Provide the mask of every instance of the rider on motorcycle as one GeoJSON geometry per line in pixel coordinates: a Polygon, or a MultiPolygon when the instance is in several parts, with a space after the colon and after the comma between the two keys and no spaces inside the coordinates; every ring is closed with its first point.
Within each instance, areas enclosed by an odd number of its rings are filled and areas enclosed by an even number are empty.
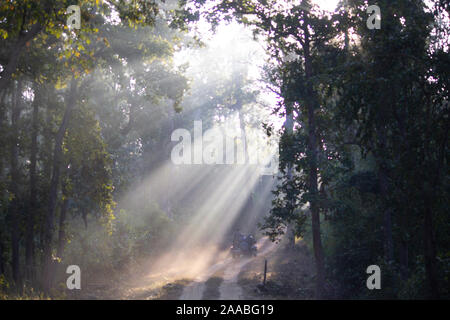
{"type": "Polygon", "coordinates": [[[256,240],[254,238],[252,234],[251,234],[247,237],[247,241],[250,247],[254,245],[255,243],[256,245],[256,240]]]}
{"type": "Polygon", "coordinates": [[[233,241],[232,252],[234,257],[242,255],[256,255],[256,245],[255,247],[256,241],[251,233],[250,235],[245,236],[244,234],[240,233],[238,228],[234,234],[233,241]]]}

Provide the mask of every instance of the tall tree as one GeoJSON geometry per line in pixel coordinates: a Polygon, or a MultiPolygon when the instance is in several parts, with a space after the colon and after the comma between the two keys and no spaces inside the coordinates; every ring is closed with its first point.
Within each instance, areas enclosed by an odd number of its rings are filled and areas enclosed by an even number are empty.
{"type": "Polygon", "coordinates": [[[430,44],[432,39],[433,17],[423,1],[378,2],[382,13],[382,26],[380,30],[371,30],[366,27],[367,16],[364,6],[355,1],[348,1],[352,11],[353,26],[359,36],[360,45],[354,48],[353,54],[340,77],[346,84],[341,88],[343,112],[350,119],[358,124],[357,139],[365,153],[370,153],[374,156],[383,212],[384,254],[386,263],[392,264],[400,261],[405,278],[408,266],[408,243],[411,238],[411,234],[409,221],[419,218],[423,224],[423,238],[425,263],[430,295],[435,298],[439,296],[437,258],[437,249],[435,239],[435,217],[441,215],[442,206],[434,205],[441,196],[442,175],[437,167],[445,168],[445,161],[437,159],[445,152],[446,144],[441,135],[448,126],[446,101],[447,91],[438,70],[436,55],[443,55],[442,49],[435,52],[430,44]],[[399,248],[400,257],[395,257],[396,248],[399,248]],[[395,225],[400,226],[400,232],[395,229],[395,225]],[[417,175],[417,171],[426,175],[417,175]],[[412,200],[416,196],[419,200],[412,200]],[[435,188],[429,188],[432,184],[435,188]]]}
{"type": "MultiPolygon", "coordinates": [[[[270,221],[267,227],[280,231],[279,224],[291,220],[304,221],[304,219],[293,218],[296,210],[302,202],[308,201],[311,214],[314,251],[317,275],[316,291],[317,297],[323,297],[325,292],[325,275],[324,256],[321,238],[320,225],[320,210],[318,186],[319,182],[318,164],[318,154],[322,147],[317,130],[317,114],[321,109],[317,91],[320,87],[319,72],[314,66],[321,52],[329,45],[328,41],[333,38],[334,34],[329,18],[312,5],[311,1],[302,1],[298,4],[280,4],[275,1],[248,1],[244,3],[237,1],[222,1],[216,9],[226,14],[234,13],[238,20],[256,27],[255,33],[264,33],[271,56],[283,66],[284,56],[295,55],[297,62],[289,65],[288,69],[282,76],[278,77],[281,94],[285,102],[284,110],[286,117],[291,117],[292,112],[288,110],[290,105],[295,105],[297,113],[303,120],[300,124],[305,131],[306,145],[302,153],[295,156],[304,158],[300,166],[294,169],[288,169],[284,174],[294,174],[301,175],[307,178],[306,183],[298,185],[294,188],[289,182],[283,185],[289,188],[277,193],[280,198],[293,193],[296,187],[301,189],[303,195],[297,191],[291,196],[292,200],[286,209],[288,213],[282,213],[278,210],[271,212],[280,218],[270,221]],[[293,71],[294,64],[297,69],[293,71]]],[[[292,157],[296,153],[288,150],[292,157]]],[[[278,204],[286,205],[286,201],[282,201],[278,204]]],[[[293,180],[287,176],[287,181],[293,180]]],[[[291,158],[291,162],[298,161],[291,158]]]]}
{"type": "Polygon", "coordinates": [[[20,242],[19,226],[20,220],[20,212],[19,187],[20,181],[19,156],[19,121],[21,112],[23,107],[22,100],[22,81],[18,79],[17,84],[14,84],[13,92],[14,100],[11,104],[12,108],[11,113],[11,142],[10,161],[11,173],[10,190],[12,194],[12,198],[9,210],[9,212],[11,223],[11,235],[12,257],[12,271],[15,284],[19,287],[21,283],[19,250],[20,242]]]}

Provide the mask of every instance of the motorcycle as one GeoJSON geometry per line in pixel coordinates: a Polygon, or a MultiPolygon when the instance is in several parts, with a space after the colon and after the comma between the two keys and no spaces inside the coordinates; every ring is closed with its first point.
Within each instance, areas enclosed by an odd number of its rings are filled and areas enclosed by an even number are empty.
{"type": "Polygon", "coordinates": [[[245,256],[249,257],[256,256],[257,254],[257,248],[255,244],[255,241],[252,236],[242,238],[239,242],[234,244],[231,248],[231,254],[233,258],[238,258],[241,256],[245,256]]]}

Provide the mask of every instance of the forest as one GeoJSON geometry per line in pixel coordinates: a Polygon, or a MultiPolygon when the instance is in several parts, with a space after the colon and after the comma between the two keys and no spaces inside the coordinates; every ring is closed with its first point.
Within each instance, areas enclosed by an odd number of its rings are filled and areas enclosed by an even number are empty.
{"type": "Polygon", "coordinates": [[[449,169],[450,3],[442,0],[0,0],[0,300],[31,299],[296,299],[450,299],[450,173],[449,169]],[[255,243],[251,258],[236,240],[237,235],[255,243]],[[370,287],[371,270],[379,271],[382,280],[370,287]]]}

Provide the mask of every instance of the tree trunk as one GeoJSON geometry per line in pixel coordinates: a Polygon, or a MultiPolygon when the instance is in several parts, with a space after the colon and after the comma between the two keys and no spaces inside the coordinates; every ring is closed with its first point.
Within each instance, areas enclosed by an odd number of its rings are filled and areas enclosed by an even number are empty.
{"type": "Polygon", "coordinates": [[[433,226],[433,216],[432,207],[430,201],[426,201],[425,215],[424,220],[424,243],[425,261],[426,271],[430,293],[430,298],[435,299],[439,299],[440,296],[439,291],[437,268],[436,253],[436,246],[434,237],[433,226]]]}
{"type": "Polygon", "coordinates": [[[59,231],[58,238],[57,253],[57,257],[62,258],[63,253],[64,249],[65,235],[66,237],[65,229],[65,225],[66,215],[68,207],[68,199],[67,195],[66,186],[64,185],[62,189],[63,197],[63,203],[62,203],[60,215],[59,220],[59,231]]]}
{"type": "Polygon", "coordinates": [[[11,117],[11,155],[10,153],[11,177],[10,188],[13,198],[10,204],[10,208],[9,212],[11,220],[11,235],[12,257],[11,263],[12,265],[12,273],[14,282],[17,287],[21,286],[19,247],[20,236],[19,233],[19,181],[20,177],[18,165],[19,137],[19,127],[18,122],[20,117],[21,109],[22,82],[19,80],[14,91],[14,100],[12,104],[11,117]]]}
{"type": "MultiPolygon", "coordinates": [[[[46,179],[51,179],[52,169],[52,154],[53,144],[52,121],[52,116],[55,111],[54,91],[48,91],[45,112],[45,124],[43,128],[43,132],[42,155],[43,168],[42,169],[42,174],[46,179]]],[[[38,244],[40,253],[44,250],[45,227],[45,223],[40,223],[36,226],[40,229],[35,231],[39,234],[39,240],[38,244]]],[[[48,198],[49,194],[47,193],[42,195],[43,199],[41,200],[43,208],[48,206],[48,198]]],[[[44,255],[40,254],[40,263],[42,267],[45,263],[44,255]]],[[[43,215],[42,220],[45,220],[46,211],[43,215]]],[[[48,188],[48,180],[45,183],[45,187],[48,188]]],[[[54,90],[51,86],[49,89],[54,90]]]]}
{"type": "Polygon", "coordinates": [[[318,203],[317,199],[318,195],[317,168],[317,162],[316,139],[315,129],[314,108],[310,106],[308,109],[309,120],[308,147],[310,152],[309,161],[309,191],[312,197],[310,203],[311,216],[312,220],[313,243],[317,272],[317,281],[316,294],[319,299],[324,297],[325,276],[324,259],[320,228],[320,216],[318,203]]]}
{"type": "Polygon", "coordinates": [[[4,251],[3,238],[1,232],[0,235],[0,275],[3,275],[5,272],[4,260],[3,255],[4,251]]]}
{"type": "MultiPolygon", "coordinates": [[[[384,249],[385,261],[389,262],[393,261],[394,257],[393,241],[392,228],[392,215],[391,210],[388,206],[389,185],[386,165],[384,160],[378,160],[378,172],[379,184],[381,193],[381,197],[384,203],[383,221],[384,239],[384,249]]],[[[380,140],[380,149],[385,151],[386,147],[386,142],[385,129],[382,125],[383,121],[377,128],[378,132],[378,136],[380,140]]],[[[383,153],[376,158],[381,158],[383,153]]]]}
{"type": "Polygon", "coordinates": [[[239,110],[238,108],[238,114],[240,125],[241,132],[242,136],[242,140],[244,152],[245,161],[244,159],[246,165],[249,165],[249,156],[248,151],[247,138],[245,122],[244,123],[243,115],[240,108],[239,110]]]}
{"type": "MultiPolygon", "coordinates": [[[[0,275],[4,274],[5,272],[5,268],[4,251],[5,253],[4,244],[4,238],[1,227],[0,230],[0,275]]],[[[0,128],[6,127],[5,126],[5,116],[7,112],[6,111],[6,110],[2,108],[5,107],[5,99],[7,90],[5,90],[1,93],[0,100],[0,128]]],[[[0,146],[0,181],[2,178],[4,182],[6,180],[3,174],[4,159],[3,157],[6,153],[4,149],[4,145],[0,146]]],[[[0,197],[4,197],[5,190],[1,190],[0,197]]]]}
{"type": "MultiPolygon", "coordinates": [[[[437,151],[436,165],[428,165],[429,170],[427,175],[432,178],[427,182],[425,182],[424,199],[425,212],[424,213],[424,250],[425,266],[430,298],[435,299],[439,299],[440,295],[438,275],[437,249],[434,231],[433,218],[434,210],[433,206],[439,193],[439,190],[442,186],[441,177],[447,173],[442,171],[446,167],[445,163],[446,155],[446,145],[448,142],[448,134],[443,136],[442,142],[437,144],[441,147],[436,150],[433,148],[431,143],[426,143],[424,152],[425,158],[433,159],[432,154],[437,151]]],[[[426,141],[432,141],[434,127],[431,112],[432,108],[428,105],[428,111],[425,117],[427,125],[426,126],[426,141]]]]}
{"type": "Polygon", "coordinates": [[[350,10],[348,2],[348,0],[343,0],[342,3],[345,12],[344,21],[344,27],[345,31],[344,38],[344,49],[346,56],[347,61],[350,53],[350,34],[349,36],[350,31],[349,14],[350,16],[349,10],[350,10]]]}
{"type": "Polygon", "coordinates": [[[72,78],[67,98],[66,108],[62,122],[56,135],[53,156],[53,161],[52,175],[50,185],[50,189],[48,201],[48,208],[45,220],[44,243],[43,254],[44,258],[43,275],[43,288],[48,294],[52,285],[53,275],[52,243],[54,231],[54,219],[60,173],[63,152],[62,149],[62,145],[65,133],[74,107],[76,103],[77,81],[72,78]]]}
{"type": "Polygon", "coordinates": [[[40,86],[36,83],[35,88],[35,97],[33,103],[32,125],[31,142],[30,169],[30,187],[29,210],[27,217],[26,226],[25,254],[26,274],[28,280],[32,280],[34,277],[33,273],[34,263],[34,232],[35,212],[37,209],[37,191],[36,174],[37,152],[38,147],[37,142],[39,117],[39,105],[41,102],[41,94],[42,94],[40,86]]]}
{"type": "MultiPolygon", "coordinates": [[[[293,125],[294,121],[293,116],[293,105],[291,102],[287,102],[289,103],[286,103],[286,118],[284,126],[285,126],[286,130],[286,134],[290,135],[291,137],[293,134],[293,125]]],[[[287,243],[288,248],[293,249],[295,246],[295,236],[294,225],[292,225],[296,222],[289,222],[286,229],[287,243]]],[[[288,163],[287,174],[287,179],[290,180],[292,179],[292,163],[288,163]]],[[[293,206],[294,208],[294,204],[290,204],[293,206]]],[[[294,159],[291,160],[294,161],[294,159]]]]}
{"type": "Polygon", "coordinates": [[[320,210],[318,202],[318,164],[316,128],[315,117],[315,111],[318,101],[310,80],[313,74],[312,63],[310,53],[310,38],[308,25],[305,21],[304,25],[305,39],[303,47],[305,62],[305,78],[308,96],[306,100],[308,116],[308,142],[309,186],[309,192],[311,196],[310,207],[312,222],[313,243],[316,266],[317,277],[316,288],[316,297],[320,299],[324,297],[325,291],[325,271],[323,247],[322,247],[320,227],[320,210]]]}

